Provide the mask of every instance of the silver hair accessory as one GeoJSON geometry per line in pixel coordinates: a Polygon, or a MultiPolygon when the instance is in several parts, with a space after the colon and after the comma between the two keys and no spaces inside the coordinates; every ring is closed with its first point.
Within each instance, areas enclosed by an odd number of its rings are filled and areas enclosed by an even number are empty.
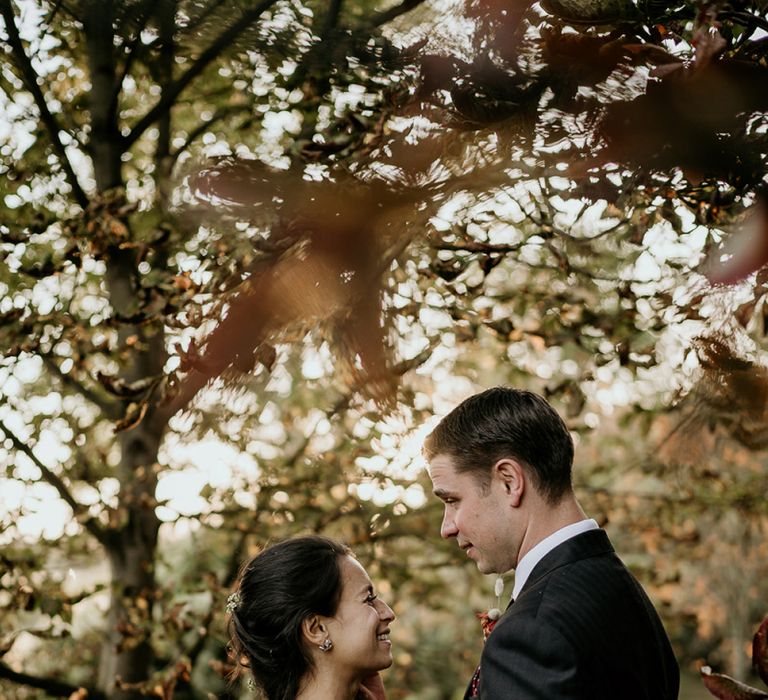
{"type": "Polygon", "coordinates": [[[227,600],[226,608],[226,612],[230,614],[236,611],[239,607],[241,603],[241,598],[239,592],[235,592],[230,594],[227,600]]]}
{"type": "Polygon", "coordinates": [[[247,686],[250,691],[255,692],[257,689],[256,683],[253,677],[249,677],[247,682],[247,686]]]}
{"type": "Polygon", "coordinates": [[[322,652],[327,652],[331,650],[333,646],[333,642],[330,638],[326,638],[318,647],[322,652]]]}

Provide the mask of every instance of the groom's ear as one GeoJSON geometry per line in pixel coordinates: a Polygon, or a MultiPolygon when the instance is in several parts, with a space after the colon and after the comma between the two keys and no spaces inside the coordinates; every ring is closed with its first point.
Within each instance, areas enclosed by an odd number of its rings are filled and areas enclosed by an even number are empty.
{"type": "Polygon", "coordinates": [[[502,458],[495,463],[492,469],[492,479],[498,480],[498,483],[508,497],[511,506],[516,507],[520,505],[526,486],[526,476],[525,471],[521,463],[512,458],[502,458]]]}
{"type": "Polygon", "coordinates": [[[302,633],[307,642],[313,645],[319,645],[324,641],[327,636],[327,629],[321,617],[315,613],[305,618],[302,622],[302,633]]]}

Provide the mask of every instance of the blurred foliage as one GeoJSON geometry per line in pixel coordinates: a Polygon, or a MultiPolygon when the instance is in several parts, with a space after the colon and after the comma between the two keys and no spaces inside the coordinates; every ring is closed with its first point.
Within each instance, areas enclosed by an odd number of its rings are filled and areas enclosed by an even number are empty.
{"type": "Polygon", "coordinates": [[[565,416],[578,440],[577,488],[587,510],[599,518],[662,609],[683,667],[708,660],[746,677],[745,633],[766,614],[765,306],[766,212],[766,3],[473,0],[405,0],[399,3],[281,0],[72,0],[1,2],[0,106],[6,126],[0,133],[0,432],[0,629],[0,691],[11,698],[66,696],[102,698],[238,696],[246,688],[227,689],[223,607],[241,561],[267,543],[298,532],[326,532],[349,542],[398,616],[393,635],[396,662],[385,678],[391,698],[459,698],[478,657],[482,633],[473,612],[490,604],[490,588],[451,546],[438,541],[439,504],[428,499],[427,476],[411,465],[409,433],[477,388],[504,382],[544,392],[565,416]],[[221,457],[205,471],[191,452],[213,445],[221,457]],[[31,536],[46,513],[66,524],[31,536]],[[191,503],[181,498],[195,479],[200,486],[191,503]]]}

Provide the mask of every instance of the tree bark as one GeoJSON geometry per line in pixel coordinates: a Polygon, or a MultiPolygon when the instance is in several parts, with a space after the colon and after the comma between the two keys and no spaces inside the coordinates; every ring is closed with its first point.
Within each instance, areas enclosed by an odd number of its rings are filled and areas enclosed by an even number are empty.
{"type": "Polygon", "coordinates": [[[90,102],[90,114],[91,134],[88,145],[93,165],[97,189],[100,194],[123,185],[121,169],[121,157],[123,149],[123,140],[117,125],[117,109],[115,85],[117,78],[113,36],[114,0],[88,0],[84,7],[83,20],[91,85],[90,102]]]}
{"type": "MultiPolygon", "coordinates": [[[[120,461],[117,470],[120,483],[118,519],[106,548],[111,568],[111,601],[104,644],[100,656],[98,686],[112,700],[137,700],[145,696],[139,686],[151,676],[154,658],[151,642],[152,611],[156,593],[155,562],[159,525],[155,510],[155,494],[157,482],[157,457],[166,424],[154,419],[150,408],[143,421],[132,429],[119,434],[120,461]]],[[[113,30],[115,7],[113,0],[89,0],[85,7],[84,22],[91,86],[90,114],[92,127],[89,149],[93,164],[97,193],[102,196],[123,187],[122,156],[127,146],[118,129],[117,83],[119,79],[115,57],[113,30]]],[[[162,323],[137,326],[125,324],[118,330],[118,345],[123,355],[120,377],[129,382],[161,373],[166,360],[162,323]]],[[[112,240],[107,249],[106,284],[115,317],[130,317],[140,303],[140,276],[135,248],[112,240]]],[[[121,221],[129,231],[129,221],[121,221]]]]}

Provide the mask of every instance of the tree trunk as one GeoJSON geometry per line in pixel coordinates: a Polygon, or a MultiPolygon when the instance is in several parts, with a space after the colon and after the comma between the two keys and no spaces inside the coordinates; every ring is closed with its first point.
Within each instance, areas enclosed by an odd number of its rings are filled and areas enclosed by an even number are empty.
{"type": "Polygon", "coordinates": [[[121,169],[122,139],[117,123],[117,101],[115,97],[118,80],[115,61],[113,32],[114,0],[88,0],[84,7],[83,20],[91,85],[90,102],[90,119],[91,131],[89,146],[97,189],[100,194],[123,185],[121,169]]]}
{"type": "MultiPolygon", "coordinates": [[[[100,657],[98,685],[112,700],[131,700],[145,697],[138,686],[150,677],[153,665],[151,634],[153,605],[156,595],[155,561],[159,524],[155,511],[158,452],[166,425],[154,419],[152,409],[137,426],[119,434],[120,461],[117,469],[120,486],[117,521],[111,534],[107,554],[111,567],[111,602],[105,638],[100,657]]],[[[89,0],[85,7],[84,24],[92,88],[90,104],[91,130],[90,148],[98,196],[123,188],[122,161],[124,142],[118,129],[117,114],[118,75],[113,38],[114,0],[89,0]]],[[[161,373],[166,360],[162,323],[137,326],[122,324],[118,332],[118,346],[122,352],[120,377],[129,382],[161,373]]],[[[114,239],[108,246],[106,281],[114,316],[131,316],[140,306],[140,281],[136,250],[114,239]]],[[[129,221],[122,221],[127,230],[129,221]]]]}
{"type": "Polygon", "coordinates": [[[163,432],[152,430],[150,422],[146,420],[136,428],[121,435],[120,494],[120,511],[124,512],[125,520],[108,552],[112,577],[112,597],[106,637],[100,660],[99,687],[105,690],[111,700],[126,700],[145,697],[137,688],[122,688],[121,684],[139,684],[148,679],[152,671],[153,653],[151,644],[152,612],[156,592],[155,559],[159,522],[155,514],[154,498],[157,479],[154,467],[163,432]]]}

